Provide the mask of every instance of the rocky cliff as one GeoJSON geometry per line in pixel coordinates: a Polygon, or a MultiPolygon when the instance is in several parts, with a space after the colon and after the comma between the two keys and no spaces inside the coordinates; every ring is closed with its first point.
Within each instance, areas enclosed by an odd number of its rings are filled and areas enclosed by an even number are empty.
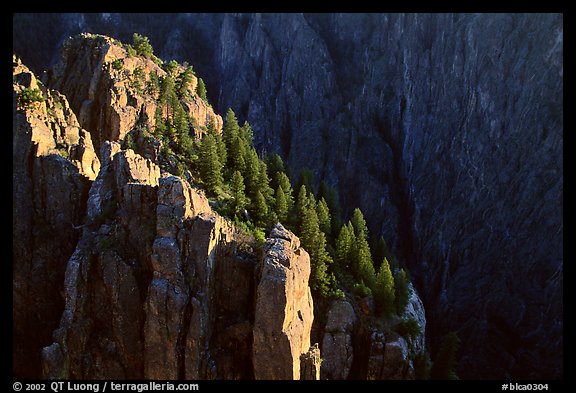
{"type": "Polygon", "coordinates": [[[73,252],[81,233],[80,227],[86,212],[86,202],[91,182],[99,171],[100,163],[92,145],[90,133],[81,128],[65,97],[58,92],[45,88],[28,68],[14,57],[13,68],[13,127],[12,142],[13,188],[12,192],[13,230],[12,254],[13,280],[13,341],[14,345],[13,362],[22,377],[32,378],[39,375],[40,349],[50,342],[52,332],[57,325],[64,303],[60,295],[63,287],[66,262],[73,252]],[[26,101],[22,98],[33,90],[42,98],[37,101],[26,101]]]}
{"type": "MultiPolygon", "coordinates": [[[[331,305],[328,322],[314,322],[314,305],[309,285],[310,259],[297,237],[278,223],[271,231],[260,252],[254,239],[214,211],[203,191],[185,179],[164,171],[157,163],[162,154],[145,157],[126,147],[125,139],[147,111],[155,112],[158,106],[154,95],[142,94],[142,106],[128,106],[131,86],[111,83],[118,75],[111,64],[124,54],[122,45],[105,36],[83,35],[70,40],[61,63],[46,80],[51,86],[67,90],[67,96],[45,86],[14,56],[13,73],[13,104],[14,118],[13,171],[14,373],[16,377],[73,379],[279,379],[413,378],[411,356],[424,351],[424,345],[406,341],[395,333],[385,338],[382,331],[376,344],[366,332],[376,330],[373,308],[358,318],[361,308],[353,299],[331,305]],[[404,342],[404,351],[390,358],[364,351],[360,345],[392,345],[396,339],[404,342]],[[402,373],[350,373],[353,352],[358,362],[379,370],[402,369],[402,373]],[[68,94],[75,103],[88,130],[83,129],[67,99],[68,94]],[[313,324],[324,338],[320,346],[312,340],[313,324]],[[325,347],[327,364],[321,373],[321,352],[325,347]],[[100,147],[97,155],[92,143],[92,134],[100,147]],[[346,336],[335,338],[336,346],[330,340],[341,332],[346,336]]],[[[198,139],[210,121],[221,127],[221,119],[203,100],[205,123],[192,125],[190,131],[198,139]]],[[[415,314],[422,329],[418,339],[424,341],[425,314],[416,292],[415,314]]],[[[125,67],[158,67],[144,58],[123,58],[125,67]]],[[[198,116],[197,107],[188,106],[190,115],[198,116]]]]}
{"type": "MultiPolygon", "coordinates": [[[[83,34],[66,41],[59,61],[46,77],[46,84],[66,95],[74,112],[78,114],[80,123],[94,135],[94,144],[98,150],[103,140],[118,141],[124,139],[125,135],[137,126],[141,128],[152,128],[156,122],[155,112],[159,107],[158,101],[159,89],[154,90],[150,88],[152,73],[160,78],[166,75],[165,71],[152,60],[141,56],[130,56],[120,42],[109,37],[91,34],[83,34]]],[[[187,111],[196,121],[194,129],[197,135],[202,134],[211,122],[218,131],[222,129],[222,118],[213,111],[212,107],[202,100],[196,93],[198,78],[192,74],[188,89],[191,99],[185,103],[187,111]]],[[[179,74],[184,70],[179,65],[174,73],[179,74]]]]}
{"type": "Polygon", "coordinates": [[[279,226],[271,234],[260,263],[250,247],[253,241],[235,230],[229,222],[213,212],[204,194],[176,176],[161,175],[158,166],[129,150],[120,150],[118,143],[105,141],[101,148],[102,168],[89,193],[87,221],[75,251],[68,262],[64,281],[65,307],[52,344],[43,349],[43,376],[49,378],[91,379],[95,378],[196,379],[300,379],[300,356],[308,352],[313,309],[308,280],[310,266],[306,251],[278,240],[278,234],[299,243],[296,237],[279,226]],[[268,265],[280,255],[283,263],[291,267],[289,277],[296,285],[278,279],[268,265]],[[279,362],[273,373],[268,372],[271,359],[292,359],[279,362]],[[260,339],[264,329],[270,337],[286,337],[281,341],[260,339]],[[298,328],[296,322],[304,317],[307,322],[298,328]],[[270,322],[277,318],[287,323],[278,325],[270,322]],[[286,324],[290,327],[288,335],[284,330],[286,324]]]}
{"type": "MultiPolygon", "coordinates": [[[[297,238],[280,225],[272,231],[262,258],[253,253],[254,239],[236,230],[230,222],[213,212],[204,193],[181,178],[162,172],[157,164],[117,143],[133,126],[131,120],[94,125],[83,111],[84,119],[101,141],[98,157],[91,142],[91,133],[81,128],[65,96],[42,85],[30,70],[14,57],[13,71],[14,111],[13,143],[14,185],[13,193],[14,343],[14,372],[17,377],[89,379],[113,378],[182,379],[299,379],[301,355],[305,378],[319,378],[319,352],[310,347],[310,332],[313,319],[313,307],[308,284],[310,261],[297,238]],[[272,338],[285,333],[285,326],[269,323],[271,318],[279,318],[290,326],[283,344],[259,339],[263,330],[272,338]],[[272,261],[289,266],[289,282],[277,281],[272,261]],[[293,359],[278,366],[277,373],[266,373],[269,359],[293,359]],[[298,329],[295,320],[307,320],[298,329]],[[280,236],[291,240],[286,245],[280,236]]],[[[109,86],[91,93],[87,106],[102,119],[124,105],[109,100],[117,87],[109,86]]],[[[84,53],[88,60],[101,56],[100,49],[86,36],[75,54],[84,53]]],[[[99,77],[110,81],[110,69],[100,63],[101,70],[90,70],[99,77]]],[[[66,78],[86,76],[85,70],[70,68],[66,78]]],[[[104,45],[110,39],[99,36],[104,45]]],[[[113,53],[116,45],[107,48],[113,53]]]]}
{"type": "Polygon", "coordinates": [[[253,375],[250,343],[252,335],[254,294],[254,270],[258,260],[248,248],[251,239],[245,239],[223,218],[213,213],[204,194],[180,178],[169,175],[161,175],[158,166],[128,150],[120,150],[117,143],[105,142],[102,147],[102,170],[90,190],[88,220],[81,238],[68,264],[65,280],[65,309],[58,328],[54,334],[55,342],[43,350],[44,377],[63,378],[230,379],[249,378],[253,375]],[[113,206],[106,211],[99,210],[97,206],[113,206]]]}
{"type": "Polygon", "coordinates": [[[464,338],[459,373],[463,378],[554,378],[562,376],[562,317],[563,227],[562,212],[563,18],[561,14],[186,14],[166,15],[163,22],[151,15],[99,14],[49,15],[52,39],[41,37],[53,50],[42,58],[30,53],[29,45],[41,24],[32,14],[15,18],[15,47],[21,47],[38,66],[48,66],[65,34],[93,29],[127,39],[135,29],[149,36],[161,55],[182,60],[191,55],[198,59],[197,69],[206,75],[209,95],[221,111],[231,105],[241,117],[249,119],[261,150],[281,152],[295,172],[304,166],[339,189],[344,206],[360,206],[369,218],[372,233],[382,233],[392,248],[410,268],[427,307],[432,338],[454,329],[464,338]],[[35,30],[25,28],[35,22],[35,30]]]}

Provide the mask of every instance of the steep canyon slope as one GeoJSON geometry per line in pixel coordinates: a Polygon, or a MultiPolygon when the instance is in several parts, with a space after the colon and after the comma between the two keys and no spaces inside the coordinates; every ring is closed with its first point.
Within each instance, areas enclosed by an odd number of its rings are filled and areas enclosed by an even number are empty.
{"type": "Polygon", "coordinates": [[[556,14],[192,14],[165,15],[162,19],[144,14],[58,14],[45,16],[23,15],[14,17],[14,47],[28,63],[41,69],[53,63],[63,38],[88,29],[125,39],[136,30],[148,36],[161,57],[183,60],[194,57],[196,69],[205,76],[209,96],[221,114],[229,106],[252,124],[260,150],[281,153],[296,174],[304,166],[339,189],[343,206],[359,205],[369,218],[372,233],[382,233],[403,263],[408,265],[427,308],[431,338],[455,329],[463,340],[459,372],[463,378],[533,378],[562,376],[563,196],[563,15],[556,14]],[[41,36],[43,51],[36,52],[28,43],[41,36]]]}

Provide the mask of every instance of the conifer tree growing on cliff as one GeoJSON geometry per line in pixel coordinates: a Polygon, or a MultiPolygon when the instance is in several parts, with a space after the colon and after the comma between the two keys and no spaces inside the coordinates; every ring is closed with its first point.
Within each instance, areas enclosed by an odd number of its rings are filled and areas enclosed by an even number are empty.
{"type": "MultiPolygon", "coordinates": [[[[239,126],[238,121],[234,112],[231,108],[228,108],[226,115],[226,119],[223,128],[222,133],[224,142],[228,150],[229,156],[231,156],[232,148],[236,138],[239,136],[239,126]]],[[[228,166],[232,166],[232,162],[229,162],[228,166]]]]}
{"type": "Polygon", "coordinates": [[[307,209],[313,206],[315,207],[315,202],[313,196],[310,195],[306,186],[302,184],[299,189],[294,211],[293,215],[294,219],[295,228],[302,234],[302,228],[304,216],[307,209]]]}
{"type": "Polygon", "coordinates": [[[371,289],[374,287],[375,272],[370,249],[368,242],[368,230],[366,222],[360,208],[355,208],[352,217],[350,221],[354,230],[355,236],[355,240],[352,257],[352,269],[358,281],[362,282],[371,289]]]}
{"type": "Polygon", "coordinates": [[[320,228],[324,233],[327,237],[331,235],[332,230],[331,225],[332,227],[332,222],[330,212],[327,204],[325,199],[321,198],[317,204],[316,209],[319,221],[320,228]]]}
{"type": "Polygon", "coordinates": [[[289,217],[287,218],[290,219],[291,213],[294,205],[294,201],[293,190],[289,179],[285,172],[277,172],[275,175],[277,187],[281,187],[283,191],[286,198],[288,213],[289,217]]]}
{"type": "Polygon", "coordinates": [[[375,273],[371,256],[371,252],[366,238],[362,236],[356,236],[355,243],[353,249],[353,260],[352,267],[357,279],[370,288],[373,288],[375,276],[375,273]]]}
{"type": "Polygon", "coordinates": [[[207,127],[207,132],[213,136],[215,142],[219,160],[223,167],[227,161],[227,150],[225,144],[221,135],[217,131],[212,121],[211,120],[207,127]]]}
{"type": "Polygon", "coordinates": [[[239,134],[241,137],[248,145],[253,146],[253,132],[250,125],[246,120],[243,125],[239,130],[239,134]]]}
{"type": "Polygon", "coordinates": [[[222,169],[222,165],[219,159],[216,143],[212,134],[206,134],[202,140],[199,151],[199,163],[198,165],[201,178],[209,193],[217,196],[223,184],[222,169]]]}
{"type": "Polygon", "coordinates": [[[270,186],[275,190],[279,185],[277,181],[277,177],[279,172],[285,172],[284,164],[282,158],[277,154],[272,154],[267,157],[266,162],[269,176],[271,180],[270,186]]]}
{"type": "Polygon", "coordinates": [[[269,213],[267,204],[265,198],[259,190],[257,190],[255,195],[250,206],[250,213],[254,220],[254,222],[257,226],[264,227],[266,226],[266,221],[269,213]]]}
{"type": "Polygon", "coordinates": [[[385,259],[381,265],[375,280],[373,292],[376,309],[377,314],[384,317],[390,317],[396,309],[394,308],[395,302],[395,288],[393,276],[387,259],[385,259]]]}
{"type": "Polygon", "coordinates": [[[333,233],[331,234],[332,238],[336,239],[339,233],[340,228],[343,224],[341,217],[341,213],[342,215],[339,199],[338,193],[335,188],[329,186],[325,180],[321,180],[318,191],[318,199],[324,198],[325,199],[332,218],[332,227],[333,233]]]}
{"type": "Polygon", "coordinates": [[[270,179],[267,173],[267,166],[265,162],[259,160],[260,169],[258,179],[258,190],[262,193],[265,198],[268,205],[272,207],[274,200],[274,190],[270,186],[270,179]]]}
{"type": "MultiPolygon", "coordinates": [[[[178,95],[182,98],[189,99],[189,88],[192,81],[192,78],[194,74],[192,67],[187,67],[185,71],[180,74],[178,78],[178,95]]],[[[204,88],[204,95],[206,92],[204,88]]],[[[198,86],[197,89],[198,91],[198,86]]]]}
{"type": "Polygon", "coordinates": [[[196,92],[201,99],[206,103],[208,103],[206,87],[204,82],[202,78],[198,78],[196,92]]]}
{"type": "MultiPolygon", "coordinates": [[[[331,286],[330,277],[327,272],[328,266],[332,261],[326,250],[326,239],[324,234],[320,229],[317,215],[313,204],[304,202],[301,207],[302,217],[300,236],[302,246],[307,250],[310,256],[311,266],[311,271],[310,284],[313,290],[320,294],[323,298],[329,296],[331,286]]],[[[305,185],[300,188],[305,191],[305,185]]]]}
{"type": "Polygon", "coordinates": [[[254,148],[250,147],[246,153],[244,158],[245,164],[245,169],[243,175],[245,180],[246,188],[246,194],[251,198],[255,198],[256,192],[260,190],[261,171],[260,162],[257,154],[254,148]]]}
{"type": "Polygon", "coordinates": [[[288,203],[284,192],[282,187],[278,186],[276,190],[275,197],[275,211],[277,218],[281,223],[285,223],[287,219],[288,213],[288,203]]]}
{"type": "Polygon", "coordinates": [[[244,181],[243,177],[239,171],[235,171],[232,176],[230,186],[232,198],[232,211],[235,217],[240,217],[246,206],[245,188],[244,181]]]}
{"type": "Polygon", "coordinates": [[[359,208],[355,208],[352,215],[351,222],[354,228],[355,233],[356,237],[362,237],[366,239],[368,238],[368,230],[366,222],[362,212],[359,208]]]}
{"type": "Polygon", "coordinates": [[[395,269],[395,264],[391,254],[388,248],[388,246],[383,236],[380,236],[373,244],[372,250],[373,258],[375,265],[375,269],[379,269],[379,265],[375,264],[384,260],[384,258],[387,258],[390,264],[391,269],[394,273],[395,269]]]}
{"type": "Polygon", "coordinates": [[[133,47],[138,55],[143,56],[147,58],[151,58],[153,54],[153,48],[149,41],[149,38],[141,35],[137,33],[133,33],[133,47]]]}
{"type": "Polygon", "coordinates": [[[353,248],[355,243],[355,237],[354,230],[351,223],[349,222],[342,226],[340,232],[336,241],[335,260],[336,265],[341,272],[345,273],[349,273],[351,269],[350,264],[352,257],[353,248]]]}

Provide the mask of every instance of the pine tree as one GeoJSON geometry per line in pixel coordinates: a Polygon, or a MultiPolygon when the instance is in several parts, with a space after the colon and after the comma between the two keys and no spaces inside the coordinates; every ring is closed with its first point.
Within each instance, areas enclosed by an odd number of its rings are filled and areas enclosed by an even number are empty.
{"type": "Polygon", "coordinates": [[[149,38],[141,35],[137,33],[133,33],[133,47],[138,55],[143,56],[147,58],[151,58],[153,54],[153,48],[149,41],[149,38]]]}
{"type": "Polygon", "coordinates": [[[247,153],[247,148],[246,144],[239,136],[235,136],[234,140],[228,152],[229,152],[227,161],[228,163],[228,168],[232,170],[238,170],[243,173],[246,168],[245,157],[247,153]]]}
{"type": "Polygon", "coordinates": [[[213,135],[216,145],[218,156],[221,163],[223,166],[227,161],[227,150],[225,144],[221,135],[217,131],[212,121],[210,121],[207,127],[207,133],[213,135]]]}
{"type": "Polygon", "coordinates": [[[257,154],[254,148],[250,147],[246,154],[244,158],[245,162],[245,169],[243,175],[245,180],[246,188],[246,194],[251,198],[255,198],[256,192],[260,189],[260,185],[261,171],[260,162],[257,154]]]}
{"type": "Polygon", "coordinates": [[[208,103],[206,87],[204,82],[202,78],[198,78],[198,84],[197,82],[196,92],[201,99],[206,103],[208,103]]]}
{"type": "Polygon", "coordinates": [[[250,125],[246,120],[243,125],[239,130],[239,134],[244,141],[250,146],[254,145],[253,144],[253,132],[250,125]]]}
{"type": "MultiPolygon", "coordinates": [[[[318,219],[315,209],[311,203],[303,202],[302,207],[302,218],[301,229],[299,235],[301,243],[305,250],[309,253],[311,262],[311,270],[310,285],[314,291],[325,297],[329,296],[331,286],[330,277],[327,273],[327,264],[331,263],[330,258],[325,249],[326,241],[324,234],[320,231],[318,219]]],[[[301,192],[307,193],[305,186],[301,186],[301,192]]]]}
{"type": "Polygon", "coordinates": [[[395,276],[395,281],[396,295],[395,304],[398,315],[402,315],[409,301],[410,293],[407,274],[404,269],[400,269],[395,276]]]}
{"type": "Polygon", "coordinates": [[[332,217],[332,223],[333,231],[332,235],[335,239],[339,233],[339,229],[343,224],[341,217],[342,212],[339,200],[338,192],[333,187],[329,186],[325,180],[321,180],[318,191],[318,199],[323,198],[325,199],[332,217]]]}
{"type": "Polygon", "coordinates": [[[226,120],[223,127],[222,134],[223,139],[227,149],[228,155],[228,168],[233,169],[240,169],[238,168],[234,168],[231,157],[235,155],[232,152],[233,147],[236,142],[236,139],[239,135],[239,128],[238,121],[234,112],[231,108],[228,108],[226,116],[226,120]]]}
{"type": "Polygon", "coordinates": [[[284,224],[286,222],[288,213],[288,205],[286,197],[282,187],[278,186],[276,190],[275,197],[275,211],[277,219],[284,224]]]}
{"type": "Polygon", "coordinates": [[[306,210],[310,208],[315,209],[314,198],[309,194],[305,185],[302,185],[299,190],[298,195],[296,202],[295,209],[295,215],[294,224],[299,233],[302,229],[303,218],[306,213],[306,210]]]}
{"type": "Polygon", "coordinates": [[[166,134],[167,130],[166,124],[162,116],[162,109],[159,105],[155,112],[155,124],[154,131],[153,133],[155,137],[159,139],[163,137],[162,136],[166,134]]]}
{"type": "Polygon", "coordinates": [[[163,79],[161,85],[160,92],[159,101],[164,110],[166,110],[166,121],[170,123],[174,120],[174,110],[175,104],[179,101],[175,91],[175,82],[172,76],[166,75],[163,79]]]}
{"type": "Polygon", "coordinates": [[[173,77],[175,74],[178,68],[178,62],[177,64],[176,60],[170,60],[169,62],[164,65],[164,70],[167,72],[168,76],[173,77]]]}
{"type": "Polygon", "coordinates": [[[178,109],[175,119],[175,123],[176,135],[177,141],[176,146],[182,158],[186,160],[190,160],[192,156],[193,150],[193,141],[191,136],[189,132],[188,119],[186,114],[182,108],[178,109]]]}
{"type": "Polygon", "coordinates": [[[307,190],[311,193],[314,193],[314,176],[311,170],[307,168],[303,168],[300,172],[300,174],[296,183],[295,189],[300,191],[301,185],[305,185],[307,190]]]}
{"type": "Polygon", "coordinates": [[[150,74],[150,79],[148,83],[148,93],[154,96],[159,93],[160,89],[160,82],[157,74],[155,71],[151,71],[150,74]]]}
{"type": "Polygon", "coordinates": [[[455,332],[450,332],[445,338],[434,361],[431,372],[431,379],[450,380],[455,380],[459,379],[455,371],[457,363],[456,357],[460,344],[460,340],[455,332]]]}
{"type": "Polygon", "coordinates": [[[255,196],[252,201],[251,206],[250,212],[254,222],[258,226],[262,227],[266,226],[266,222],[268,215],[268,207],[265,199],[261,192],[257,189],[255,196]]]}
{"type": "Polygon", "coordinates": [[[278,185],[277,180],[278,173],[285,171],[283,161],[281,157],[277,154],[272,154],[266,158],[266,162],[269,176],[271,180],[270,186],[274,189],[277,189],[278,185]]]}
{"type": "MultiPolygon", "coordinates": [[[[391,269],[394,273],[395,269],[395,264],[393,259],[390,253],[386,242],[383,236],[380,236],[376,242],[373,245],[372,249],[373,259],[375,262],[384,260],[384,258],[387,258],[391,266],[391,269]]],[[[375,265],[375,269],[380,267],[375,265]]]]}
{"type": "Polygon", "coordinates": [[[357,280],[362,282],[371,289],[373,289],[375,276],[375,272],[368,243],[365,237],[356,235],[356,238],[353,250],[353,267],[357,280]]]}
{"type": "Polygon", "coordinates": [[[188,67],[179,75],[177,84],[179,89],[177,89],[179,97],[184,98],[189,98],[190,93],[189,89],[192,82],[194,73],[193,72],[192,67],[188,67]]]}
{"type": "Polygon", "coordinates": [[[230,185],[232,198],[232,210],[235,217],[240,217],[242,213],[246,207],[247,201],[246,203],[245,190],[244,179],[239,171],[234,171],[232,176],[230,185]]]}
{"type": "Polygon", "coordinates": [[[285,172],[277,172],[275,176],[276,180],[276,184],[283,189],[285,197],[286,197],[287,205],[289,215],[292,210],[294,205],[294,201],[293,190],[289,179],[285,172]]]}
{"type": "Polygon", "coordinates": [[[222,186],[223,181],[222,172],[222,165],[219,159],[216,144],[213,135],[207,134],[202,138],[199,154],[199,169],[201,178],[208,191],[212,194],[217,195],[222,186]]]}
{"type": "Polygon", "coordinates": [[[354,245],[356,240],[352,225],[349,221],[348,223],[342,226],[336,242],[335,258],[335,262],[339,269],[343,272],[351,272],[351,263],[354,245]]]}
{"type": "Polygon", "coordinates": [[[331,236],[332,230],[331,225],[332,225],[331,221],[331,217],[329,209],[325,199],[321,198],[318,203],[316,209],[319,221],[320,229],[325,234],[327,238],[331,236]]]}
{"type": "Polygon", "coordinates": [[[356,237],[362,237],[366,240],[368,237],[368,230],[366,222],[362,213],[359,208],[355,208],[351,220],[350,220],[354,228],[356,237]]]}
{"type": "Polygon", "coordinates": [[[260,172],[258,178],[258,188],[265,198],[269,206],[273,204],[274,194],[274,190],[270,186],[270,179],[267,173],[267,166],[265,162],[259,161],[260,168],[260,172]]]}
{"type": "Polygon", "coordinates": [[[376,277],[373,291],[374,299],[376,306],[376,311],[379,316],[390,317],[394,311],[395,293],[394,281],[388,261],[385,258],[376,277]]]}

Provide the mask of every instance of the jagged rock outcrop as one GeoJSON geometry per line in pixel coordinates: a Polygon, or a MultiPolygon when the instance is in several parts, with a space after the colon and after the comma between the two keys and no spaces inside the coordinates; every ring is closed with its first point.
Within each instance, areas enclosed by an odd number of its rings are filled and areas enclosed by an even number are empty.
{"type": "Polygon", "coordinates": [[[393,339],[386,337],[386,334],[378,330],[373,330],[370,335],[370,345],[368,355],[367,374],[365,379],[372,380],[383,380],[414,379],[414,371],[412,363],[409,359],[408,345],[403,337],[397,336],[393,339]]]}
{"type": "MultiPolygon", "coordinates": [[[[127,133],[137,126],[150,129],[155,125],[158,102],[159,86],[154,89],[150,86],[152,73],[164,78],[166,71],[152,60],[141,56],[130,56],[121,43],[109,37],[92,34],[82,34],[69,39],[64,43],[60,60],[56,66],[48,73],[47,84],[67,96],[83,127],[91,132],[97,150],[105,140],[114,141],[123,140],[127,133]]],[[[198,136],[205,131],[205,127],[212,122],[217,130],[221,130],[223,122],[221,116],[215,113],[212,108],[196,94],[197,77],[192,75],[188,89],[191,97],[184,105],[196,122],[194,128],[198,136]]],[[[179,65],[174,73],[178,74],[184,70],[179,65]]],[[[167,108],[161,108],[165,114],[167,108]]]]}
{"type": "Polygon", "coordinates": [[[420,334],[415,337],[405,337],[414,353],[419,354],[426,350],[426,316],[423,302],[411,282],[409,282],[408,285],[410,296],[404,312],[401,317],[404,320],[408,320],[413,319],[417,324],[420,331],[420,334]]]}
{"type": "Polygon", "coordinates": [[[320,350],[317,343],[310,347],[309,351],[301,355],[300,360],[300,380],[320,380],[320,370],[322,361],[320,355],[320,350]]]}
{"type": "Polygon", "coordinates": [[[406,308],[402,314],[383,319],[376,316],[373,302],[370,297],[357,300],[347,299],[334,301],[328,309],[322,338],[322,379],[362,379],[376,380],[387,379],[415,379],[415,372],[413,360],[414,356],[423,354],[426,349],[426,318],[423,303],[413,286],[409,283],[410,294],[406,308]],[[399,325],[410,320],[416,321],[419,332],[413,336],[401,329],[399,325]]]}
{"type": "Polygon", "coordinates": [[[89,193],[87,221],[80,239],[66,269],[64,288],[66,304],[58,327],[54,333],[54,343],[43,351],[44,367],[44,377],[81,379],[90,378],[141,378],[144,365],[142,354],[144,345],[141,334],[146,315],[142,307],[142,298],[148,290],[146,284],[150,275],[149,261],[151,252],[151,242],[155,234],[157,188],[160,172],[158,167],[130,151],[121,151],[117,143],[104,142],[101,149],[102,167],[89,193]]]}
{"type": "MultiPolygon", "coordinates": [[[[68,262],[64,284],[66,304],[59,326],[54,333],[54,342],[42,350],[44,377],[77,379],[126,378],[169,379],[249,379],[259,375],[260,362],[276,358],[295,359],[273,378],[300,379],[300,355],[309,350],[313,308],[308,281],[310,269],[307,253],[299,247],[299,239],[279,226],[272,234],[259,281],[255,273],[258,259],[249,247],[253,240],[237,231],[231,223],[213,212],[204,194],[179,177],[160,173],[158,166],[129,150],[121,150],[118,143],[106,141],[101,147],[102,168],[90,191],[88,217],[76,249],[68,262]],[[286,333],[290,345],[278,347],[275,342],[255,341],[257,350],[253,352],[252,337],[262,330],[262,323],[277,318],[292,325],[272,324],[265,330],[276,337],[286,333]],[[284,282],[275,280],[280,277],[266,266],[285,262],[291,275],[284,282]],[[270,303],[281,297],[285,303],[270,303]]],[[[319,367],[319,352],[312,350],[306,363],[307,378],[317,374],[319,367]]]]}
{"type": "Polygon", "coordinates": [[[300,355],[307,353],[310,347],[310,332],[314,318],[312,297],[308,283],[310,272],[310,261],[308,253],[301,247],[299,239],[284,228],[280,223],[272,230],[264,246],[264,256],[260,269],[260,279],[257,287],[253,338],[253,353],[254,375],[256,379],[300,379],[300,355]]]}
{"type": "MultiPolygon", "coordinates": [[[[181,178],[162,172],[156,163],[117,142],[134,126],[134,110],[130,108],[130,85],[109,85],[118,78],[116,62],[125,50],[110,38],[86,35],[69,42],[62,64],[48,79],[69,93],[81,112],[82,122],[89,126],[101,151],[96,156],[89,131],[82,129],[64,95],[43,87],[26,67],[14,58],[14,216],[14,345],[15,376],[34,378],[83,379],[252,379],[256,374],[253,362],[271,358],[294,359],[276,378],[300,378],[300,361],[304,378],[318,379],[320,362],[318,347],[310,347],[310,331],[314,315],[309,285],[310,262],[297,237],[280,226],[273,231],[265,261],[260,264],[253,248],[255,239],[237,230],[230,221],[213,212],[204,193],[181,178]],[[283,299],[274,316],[292,325],[270,325],[269,334],[289,336],[289,346],[257,345],[258,356],[253,356],[253,334],[262,330],[266,309],[276,307],[267,300],[283,299]],[[287,263],[290,280],[275,283],[269,264],[287,263]],[[257,286],[265,297],[256,298],[257,286]],[[274,260],[281,255],[292,259],[274,260]]],[[[194,94],[186,107],[193,113],[202,114],[204,123],[194,125],[203,127],[221,118],[194,94]]],[[[121,57],[124,67],[136,70],[143,59],[121,57]]],[[[144,97],[139,111],[152,113],[153,97],[144,97]]]]}
{"type": "MultiPolygon", "coordinates": [[[[304,166],[339,189],[343,206],[359,206],[367,217],[372,233],[382,233],[394,252],[407,263],[428,310],[430,338],[441,337],[449,330],[458,330],[463,340],[459,373],[462,378],[557,378],[562,376],[562,346],[563,228],[562,211],[563,14],[445,14],[180,14],[161,19],[149,14],[109,14],[15,15],[15,45],[30,55],[45,54],[46,32],[57,31],[50,43],[56,50],[64,34],[75,34],[91,28],[127,39],[137,30],[150,37],[157,52],[170,58],[195,60],[195,68],[206,77],[209,95],[222,111],[231,105],[241,119],[249,119],[255,134],[255,140],[266,152],[282,152],[295,174],[304,166]],[[43,42],[35,53],[29,47],[31,42],[43,42]]],[[[52,58],[47,56],[43,63],[46,67],[52,58]]]]}
{"type": "Polygon", "coordinates": [[[327,321],[324,330],[324,334],[322,342],[322,379],[347,379],[352,365],[354,354],[354,350],[352,341],[354,329],[354,325],[357,319],[355,312],[349,301],[341,300],[333,303],[327,314],[327,321]]]}
{"type": "Polygon", "coordinates": [[[13,58],[13,84],[12,185],[13,239],[12,243],[13,273],[13,351],[14,375],[20,378],[34,378],[40,374],[40,349],[51,342],[51,332],[56,327],[63,308],[62,290],[66,262],[72,254],[80,233],[77,227],[83,223],[86,209],[85,204],[91,182],[95,177],[100,165],[93,148],[89,133],[80,127],[64,96],[41,85],[33,74],[19,59],[13,58]],[[35,90],[43,101],[25,101],[26,95],[35,90]]]}

